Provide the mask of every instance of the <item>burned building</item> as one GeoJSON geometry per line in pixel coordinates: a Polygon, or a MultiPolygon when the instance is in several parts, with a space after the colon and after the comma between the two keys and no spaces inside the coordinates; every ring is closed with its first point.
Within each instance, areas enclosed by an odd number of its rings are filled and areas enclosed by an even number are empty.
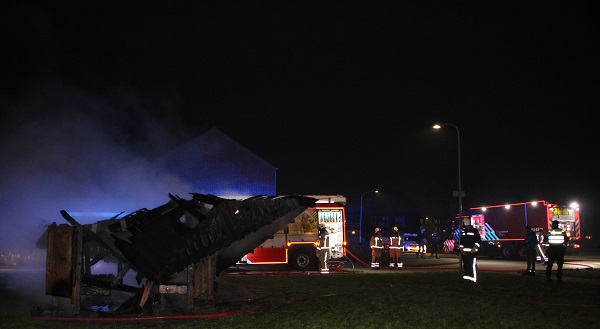
{"type": "Polygon", "coordinates": [[[112,290],[131,293],[132,297],[120,306],[119,310],[128,307],[142,309],[150,298],[156,294],[176,292],[187,296],[187,306],[191,307],[195,300],[204,298],[209,299],[213,296],[215,279],[221,272],[234,264],[308,208],[315,206],[316,199],[301,195],[271,196],[262,195],[240,199],[227,199],[208,194],[191,193],[191,200],[169,194],[169,201],[163,205],[149,210],[144,208],[120,218],[111,218],[91,224],[81,225],[65,211],[60,212],[69,224],[49,225],[47,234],[46,295],[71,298],[73,306],[73,313],[79,314],[81,296],[88,294],[110,294],[112,290]],[[95,275],[92,270],[93,265],[101,261],[116,262],[118,271],[113,275],[95,275]],[[138,286],[123,284],[123,277],[130,272],[134,272],[138,286]]]}

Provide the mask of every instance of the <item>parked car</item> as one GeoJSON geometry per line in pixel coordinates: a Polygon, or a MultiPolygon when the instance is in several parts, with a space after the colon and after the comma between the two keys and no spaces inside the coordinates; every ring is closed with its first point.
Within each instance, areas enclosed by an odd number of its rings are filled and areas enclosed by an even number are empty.
{"type": "MultiPolygon", "coordinates": [[[[419,249],[419,243],[417,240],[417,234],[408,233],[404,233],[403,236],[403,251],[406,253],[418,253],[419,249]]],[[[424,248],[423,253],[427,253],[427,245],[424,245],[424,248]]]]}

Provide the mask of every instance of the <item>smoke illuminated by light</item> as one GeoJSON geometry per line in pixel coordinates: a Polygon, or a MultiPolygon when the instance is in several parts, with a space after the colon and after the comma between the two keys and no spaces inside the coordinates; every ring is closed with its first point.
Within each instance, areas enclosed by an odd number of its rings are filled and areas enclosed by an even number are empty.
{"type": "MultiPolygon", "coordinates": [[[[37,240],[50,223],[67,224],[60,214],[61,210],[73,211],[72,216],[83,224],[105,219],[122,212],[127,213],[144,208],[154,208],[169,201],[168,194],[187,196],[194,189],[178,177],[160,170],[152,162],[152,158],[178,137],[171,135],[167,128],[178,124],[163,118],[159,121],[152,117],[150,105],[134,95],[94,95],[60,84],[45,84],[29,90],[25,98],[1,104],[6,111],[3,115],[0,166],[1,187],[0,192],[0,225],[4,237],[0,240],[0,251],[9,248],[33,249],[37,240]]],[[[174,106],[170,113],[176,113],[175,104],[153,104],[153,106],[174,106]]]]}

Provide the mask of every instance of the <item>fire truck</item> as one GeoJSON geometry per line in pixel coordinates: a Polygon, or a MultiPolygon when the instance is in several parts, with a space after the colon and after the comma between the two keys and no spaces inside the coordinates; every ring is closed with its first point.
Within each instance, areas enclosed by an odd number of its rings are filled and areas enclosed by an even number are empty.
{"type": "MultiPolygon", "coordinates": [[[[530,225],[542,242],[544,234],[551,229],[551,222],[555,220],[559,221],[559,227],[565,231],[569,237],[567,252],[578,251],[580,247],[581,231],[579,206],[575,203],[567,206],[550,203],[544,200],[470,208],[469,214],[463,216],[470,217],[473,227],[477,228],[482,238],[482,246],[479,251],[480,255],[490,257],[501,257],[505,259],[525,259],[525,250],[524,239],[526,230],[525,226],[530,225]]],[[[458,217],[454,224],[454,243],[458,240],[460,233],[460,221],[458,217]]],[[[545,258],[544,251],[540,244],[538,252],[538,258],[545,258]]]]}
{"type": "Polygon", "coordinates": [[[316,256],[316,245],[318,238],[318,225],[323,223],[329,232],[330,250],[330,261],[340,261],[346,256],[346,235],[345,228],[346,216],[345,212],[346,198],[340,195],[306,195],[310,197],[317,199],[316,207],[308,209],[296,217],[293,223],[289,223],[285,228],[279,231],[270,238],[243,257],[239,263],[252,265],[281,264],[286,264],[293,269],[301,271],[316,270],[318,266],[318,260],[316,256]]]}

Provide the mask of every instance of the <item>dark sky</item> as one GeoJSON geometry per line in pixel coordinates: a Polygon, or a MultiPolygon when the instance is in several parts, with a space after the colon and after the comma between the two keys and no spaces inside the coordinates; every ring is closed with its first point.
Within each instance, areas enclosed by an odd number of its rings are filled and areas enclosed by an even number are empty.
{"type": "Polygon", "coordinates": [[[24,217],[41,227],[60,210],[94,198],[99,211],[118,201],[127,211],[164,203],[168,192],[186,191],[186,183],[139,170],[151,157],[190,139],[212,124],[278,168],[277,194],[341,194],[348,197],[349,207],[357,207],[362,193],[376,189],[425,216],[450,216],[457,211],[457,201],[450,194],[458,188],[456,130],[450,125],[439,131],[431,129],[434,123],[450,122],[459,128],[464,207],[544,199],[559,203],[580,202],[582,218],[590,223],[600,216],[594,112],[598,107],[597,12],[588,1],[558,5],[516,2],[423,1],[383,5],[365,1],[293,1],[277,2],[217,1],[24,1],[4,1],[0,7],[0,39],[2,50],[0,90],[2,153],[2,184],[0,208],[4,226],[18,226],[24,217]]]}

